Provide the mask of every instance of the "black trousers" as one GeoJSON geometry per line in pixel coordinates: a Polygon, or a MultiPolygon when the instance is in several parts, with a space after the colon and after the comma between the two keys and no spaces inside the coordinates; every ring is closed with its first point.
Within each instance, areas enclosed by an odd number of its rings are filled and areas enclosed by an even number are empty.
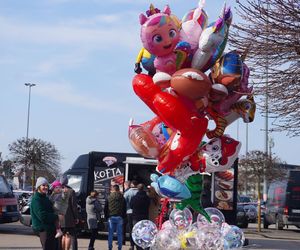
{"type": "Polygon", "coordinates": [[[39,236],[42,247],[43,250],[51,250],[56,249],[57,245],[56,243],[57,239],[55,237],[55,232],[48,232],[44,231],[42,232],[38,232],[38,236],[39,236]]]}
{"type": "Polygon", "coordinates": [[[129,229],[130,241],[130,242],[131,247],[135,247],[133,246],[135,245],[131,235],[133,227],[133,223],[132,214],[127,214],[127,221],[129,229]]]}
{"type": "Polygon", "coordinates": [[[94,243],[97,237],[98,233],[98,229],[91,229],[91,235],[89,244],[88,248],[89,250],[93,250],[94,248],[94,243]]]}
{"type": "Polygon", "coordinates": [[[127,221],[128,221],[127,217],[125,218],[123,218],[123,245],[125,245],[126,241],[126,233],[127,223],[128,225],[127,221]]]}

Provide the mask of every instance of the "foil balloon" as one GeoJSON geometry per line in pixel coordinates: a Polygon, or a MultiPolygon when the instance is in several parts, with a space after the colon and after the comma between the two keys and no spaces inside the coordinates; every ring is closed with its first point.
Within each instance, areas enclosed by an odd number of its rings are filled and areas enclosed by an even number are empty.
{"type": "Polygon", "coordinates": [[[203,186],[203,176],[200,174],[194,174],[189,177],[185,183],[185,185],[189,190],[191,194],[191,197],[180,202],[176,204],[176,208],[181,209],[183,209],[187,207],[191,207],[194,211],[198,212],[208,218],[207,214],[203,208],[201,202],[201,197],[203,186]]]}
{"type": "Polygon", "coordinates": [[[229,27],[227,23],[229,23],[231,15],[230,9],[226,11],[225,6],[222,10],[221,16],[213,23],[208,26],[202,33],[200,37],[199,42],[198,48],[194,54],[192,62],[192,67],[200,70],[204,72],[214,65],[216,61],[222,54],[226,44],[228,33],[229,27]]]}
{"type": "Polygon", "coordinates": [[[147,71],[149,75],[154,75],[156,71],[155,67],[154,66],[154,62],[155,56],[151,54],[144,48],[142,48],[139,52],[139,53],[136,59],[135,66],[135,70],[133,71],[138,74],[142,72],[142,69],[140,64],[142,64],[143,68],[147,71]]]}
{"type": "Polygon", "coordinates": [[[211,140],[207,143],[202,146],[201,149],[206,161],[206,171],[210,173],[215,172],[221,171],[225,171],[230,168],[231,168],[234,162],[237,158],[239,152],[241,148],[241,143],[226,135],[219,138],[215,138],[211,140]]]}
{"type": "Polygon", "coordinates": [[[148,106],[155,114],[161,118],[162,122],[174,131],[178,131],[173,133],[167,142],[162,148],[158,158],[159,162],[157,169],[160,172],[164,174],[168,173],[172,171],[183,162],[184,158],[188,157],[194,153],[201,141],[207,129],[208,121],[206,117],[201,117],[192,103],[183,102],[179,97],[163,91],[155,84],[150,76],[142,74],[134,76],[133,83],[133,87],[135,92],[148,106]]]}
{"type": "Polygon", "coordinates": [[[136,245],[137,245],[144,249],[150,247],[154,244],[156,233],[157,235],[158,230],[156,226],[152,221],[148,220],[141,220],[135,224],[132,230],[132,238],[136,245]]]}
{"type": "Polygon", "coordinates": [[[160,145],[156,139],[156,137],[148,130],[142,126],[140,125],[130,125],[129,127],[128,134],[129,140],[131,144],[136,151],[138,153],[147,158],[155,158],[159,155],[160,149],[160,145]]]}
{"type": "Polygon", "coordinates": [[[147,12],[147,16],[143,14],[140,14],[139,18],[141,26],[141,32],[140,34],[143,45],[144,48],[148,50],[151,54],[155,56],[154,65],[157,71],[164,72],[171,75],[176,71],[176,54],[173,52],[180,38],[179,31],[179,27],[174,19],[171,15],[171,9],[167,5],[162,12],[155,8],[151,5],[149,10],[147,12]]]}
{"type": "Polygon", "coordinates": [[[237,88],[230,92],[229,93],[225,85],[220,84],[226,88],[227,93],[228,96],[224,99],[219,101],[212,104],[212,109],[216,111],[217,113],[223,117],[229,115],[231,111],[231,106],[237,102],[243,95],[247,95],[249,96],[253,95],[253,87],[248,87],[249,82],[248,81],[250,73],[250,71],[248,67],[245,63],[243,63],[242,72],[242,77],[240,82],[237,88]]]}
{"type": "Polygon", "coordinates": [[[177,209],[173,209],[170,214],[169,219],[169,220],[173,227],[174,227],[178,230],[188,229],[187,228],[192,225],[193,217],[191,211],[187,208],[186,208],[182,210],[177,209]]]}
{"type": "Polygon", "coordinates": [[[211,76],[214,82],[216,82],[222,84],[227,87],[228,91],[230,92],[237,89],[239,87],[240,81],[242,77],[243,71],[243,63],[240,54],[235,51],[231,51],[231,52],[226,53],[219,59],[217,61],[214,65],[211,70],[211,76]]]}
{"type": "Polygon", "coordinates": [[[180,37],[182,41],[186,41],[187,42],[191,45],[191,50],[195,50],[198,46],[199,39],[202,32],[206,27],[207,25],[207,19],[208,19],[207,15],[203,9],[205,2],[204,0],[200,0],[197,8],[191,10],[187,13],[185,15],[182,19],[182,23],[180,33],[180,37]]]}
{"type": "Polygon", "coordinates": [[[247,98],[246,99],[242,99],[231,105],[230,109],[226,116],[223,116],[212,109],[211,108],[207,108],[207,112],[209,116],[210,117],[215,121],[216,125],[215,129],[211,130],[208,130],[206,134],[208,138],[219,137],[223,135],[226,128],[229,125],[235,121],[240,118],[242,118],[245,123],[249,123],[253,121],[255,117],[256,108],[256,104],[252,95],[251,96],[247,96],[247,98]]]}
{"type": "Polygon", "coordinates": [[[167,175],[164,175],[159,177],[155,174],[151,174],[151,180],[153,181],[151,184],[159,195],[166,198],[170,198],[176,200],[180,200],[187,199],[191,197],[191,194],[188,188],[182,183],[175,178],[171,176],[167,175]]]}

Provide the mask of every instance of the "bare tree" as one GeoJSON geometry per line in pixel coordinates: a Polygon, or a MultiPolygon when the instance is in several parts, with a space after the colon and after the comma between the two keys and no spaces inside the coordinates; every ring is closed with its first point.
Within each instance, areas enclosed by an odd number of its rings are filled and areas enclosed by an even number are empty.
{"type": "MultiPolygon", "coordinates": [[[[268,181],[270,181],[283,178],[286,174],[286,172],[279,158],[275,157],[276,156],[271,157],[267,154],[261,151],[257,150],[249,151],[246,156],[242,156],[239,161],[239,180],[246,182],[250,186],[257,186],[257,198],[260,203],[261,197],[261,185],[265,176],[268,181]]],[[[260,232],[261,227],[260,222],[260,212],[261,214],[260,206],[258,206],[258,228],[260,232]]],[[[245,187],[246,189],[249,187],[245,187]]]]}
{"type": "Polygon", "coordinates": [[[21,138],[10,144],[8,146],[10,153],[12,156],[12,160],[18,164],[24,165],[28,167],[33,169],[33,177],[32,182],[35,183],[35,172],[37,169],[41,170],[45,170],[57,177],[61,173],[60,161],[62,157],[54,145],[48,142],[44,141],[40,139],[33,138],[31,139],[21,138]]]}
{"type": "Polygon", "coordinates": [[[270,105],[263,105],[258,103],[263,111],[267,107],[273,118],[273,129],[276,131],[286,131],[288,135],[292,137],[300,135],[300,86],[299,82],[300,68],[300,9],[299,0],[253,0],[239,1],[237,0],[238,6],[235,13],[240,16],[241,22],[233,24],[230,31],[229,45],[238,50],[248,52],[246,62],[251,69],[251,79],[254,80],[255,90],[257,94],[267,95],[270,105]]]}

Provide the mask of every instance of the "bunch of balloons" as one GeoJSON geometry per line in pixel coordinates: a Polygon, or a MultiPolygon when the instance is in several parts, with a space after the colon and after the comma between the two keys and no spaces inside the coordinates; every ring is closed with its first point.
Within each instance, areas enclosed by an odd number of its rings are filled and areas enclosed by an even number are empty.
{"type": "Polygon", "coordinates": [[[134,225],[132,232],[132,237],[135,243],[143,249],[148,248],[155,250],[176,250],[185,249],[194,250],[198,249],[209,250],[225,250],[242,248],[245,240],[244,235],[242,230],[236,226],[231,226],[226,223],[224,216],[221,211],[215,208],[205,208],[210,220],[209,222],[203,215],[199,214],[196,221],[194,223],[191,211],[187,208],[182,210],[174,209],[170,212],[169,220],[165,221],[161,229],[159,231],[153,222],[148,220],[143,220],[134,225]]]}
{"type": "Polygon", "coordinates": [[[224,134],[226,127],[239,118],[248,123],[254,120],[256,106],[253,97],[253,87],[248,87],[249,69],[245,63],[245,55],[236,51],[224,52],[232,19],[232,10],[225,5],[222,9],[219,18],[208,25],[208,17],[204,10],[205,0],[200,0],[197,7],[189,11],[181,20],[172,13],[168,5],[161,11],[152,5],[146,13],[139,16],[141,28],[140,34],[143,47],[138,56],[135,66],[136,74],[132,81],[133,88],[137,96],[152,110],[155,115],[152,119],[140,124],[136,124],[131,120],[128,132],[129,141],[137,152],[147,158],[153,158],[158,160],[157,171],[159,175],[152,177],[152,184],[161,196],[181,201],[185,199],[187,206],[192,196],[192,185],[188,185],[189,177],[206,172],[225,171],[230,168],[237,157],[241,146],[240,142],[224,134]],[[208,127],[210,119],[215,122],[215,128],[211,130],[208,127]],[[204,141],[205,135],[209,141],[204,141]]]}

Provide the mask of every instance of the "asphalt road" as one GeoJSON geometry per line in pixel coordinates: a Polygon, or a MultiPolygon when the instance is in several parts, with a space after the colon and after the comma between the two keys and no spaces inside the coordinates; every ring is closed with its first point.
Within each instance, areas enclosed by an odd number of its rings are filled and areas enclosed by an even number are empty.
{"type": "MultiPolygon", "coordinates": [[[[243,249],[268,250],[300,250],[300,230],[295,227],[289,227],[289,229],[285,229],[280,231],[271,226],[270,229],[263,229],[259,234],[256,229],[257,225],[255,224],[250,224],[248,229],[244,230],[246,238],[249,240],[249,245],[243,247],[243,249]]],[[[41,249],[40,245],[39,238],[33,234],[31,228],[24,226],[18,222],[14,223],[6,224],[0,224],[0,250],[7,250],[11,249],[16,250],[32,250],[41,249]]],[[[95,241],[95,249],[107,249],[107,243],[106,236],[103,236],[95,241]]],[[[87,249],[88,244],[89,240],[88,237],[81,236],[78,240],[79,249],[87,249]]],[[[128,250],[129,248],[128,243],[122,250],[128,250]]],[[[114,249],[117,249],[115,245],[114,243],[114,249]]]]}

